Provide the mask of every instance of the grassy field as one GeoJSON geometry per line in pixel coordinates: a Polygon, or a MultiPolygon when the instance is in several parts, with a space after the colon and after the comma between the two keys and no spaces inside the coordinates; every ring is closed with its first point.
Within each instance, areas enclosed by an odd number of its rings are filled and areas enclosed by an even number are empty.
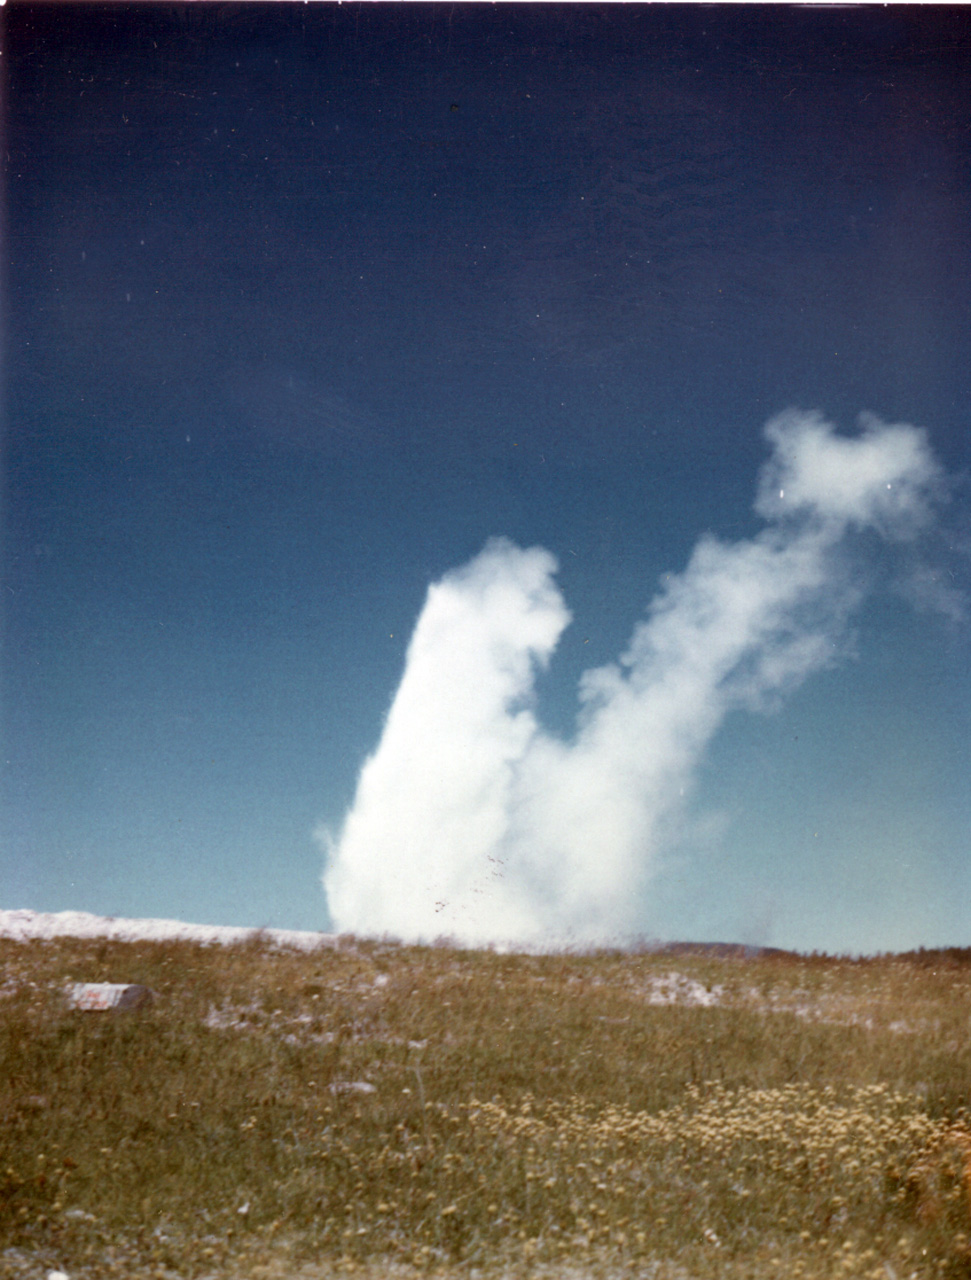
{"type": "Polygon", "coordinates": [[[42,1277],[53,1268],[80,1277],[488,1276],[611,1277],[869,1277],[880,1280],[971,1274],[971,951],[930,952],[868,960],[675,952],[510,955],[348,940],[308,953],[278,950],[259,938],[237,947],[94,941],[0,942],[0,1276],[42,1277]],[[74,981],[138,982],[158,993],[147,1010],[96,1014],[69,1009],[63,988],[74,981]]]}

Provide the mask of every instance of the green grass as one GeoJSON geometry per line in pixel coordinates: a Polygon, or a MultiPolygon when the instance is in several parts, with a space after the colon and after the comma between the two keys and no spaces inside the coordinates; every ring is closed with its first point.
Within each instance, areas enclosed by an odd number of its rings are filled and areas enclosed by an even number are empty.
{"type": "Polygon", "coordinates": [[[309,954],[277,950],[260,938],[239,947],[88,941],[0,942],[0,1275],[37,1276],[47,1266],[80,1277],[447,1274],[713,1276],[971,1277],[971,952],[953,951],[859,961],[778,955],[751,959],[686,953],[507,955],[349,940],[309,954]],[[139,981],[159,994],[151,1009],[127,1013],[83,1013],[69,1009],[62,990],[72,981],[139,981]],[[650,1003],[659,980],[674,972],[718,994],[712,1006],[650,1003]]]}

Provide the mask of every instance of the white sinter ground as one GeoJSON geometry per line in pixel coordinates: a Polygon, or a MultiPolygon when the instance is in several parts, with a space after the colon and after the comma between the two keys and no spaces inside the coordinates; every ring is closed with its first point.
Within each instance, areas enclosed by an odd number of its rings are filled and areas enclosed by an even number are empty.
{"type": "Polygon", "coordinates": [[[0,910],[0,936],[22,941],[60,937],[104,938],[122,941],[152,941],[187,940],[210,944],[230,944],[245,941],[259,934],[271,940],[275,945],[309,950],[334,942],[334,934],[278,929],[259,930],[245,927],[190,924],[175,920],[102,917],[90,913],[74,911],[47,913],[24,909],[0,910]]]}

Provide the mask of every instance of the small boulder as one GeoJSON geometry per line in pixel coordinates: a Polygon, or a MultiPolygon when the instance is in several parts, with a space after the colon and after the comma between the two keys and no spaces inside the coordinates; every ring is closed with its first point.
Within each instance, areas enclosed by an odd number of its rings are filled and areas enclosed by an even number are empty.
{"type": "Polygon", "coordinates": [[[67,989],[68,1004],[73,1008],[85,1011],[126,1010],[140,1009],[152,1004],[155,998],[155,993],[145,986],[138,984],[112,983],[73,983],[67,989]]]}

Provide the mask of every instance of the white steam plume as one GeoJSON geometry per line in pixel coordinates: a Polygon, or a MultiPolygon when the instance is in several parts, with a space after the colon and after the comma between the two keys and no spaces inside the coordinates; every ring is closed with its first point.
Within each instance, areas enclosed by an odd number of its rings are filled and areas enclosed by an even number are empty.
{"type": "Polygon", "coordinates": [[[862,594],[847,570],[846,543],[851,530],[872,529],[891,542],[908,538],[929,522],[942,480],[922,431],[866,418],[857,438],[840,437],[819,415],[789,412],[769,422],[765,433],[774,450],[760,477],[756,510],[769,523],[756,538],[731,544],[703,536],[683,573],[671,579],[651,605],[618,663],[586,672],[580,682],[578,728],[568,743],[545,733],[530,710],[537,669],[546,665],[570,616],[553,579],[557,563],[547,551],[494,538],[474,560],[430,587],[378,748],[363,766],[355,799],[336,838],[321,832],[329,853],[323,878],[334,923],[339,930],[429,940],[444,934],[471,944],[617,941],[634,933],[644,891],[704,750],[729,710],[770,706],[836,657],[846,615],[862,594]]]}

